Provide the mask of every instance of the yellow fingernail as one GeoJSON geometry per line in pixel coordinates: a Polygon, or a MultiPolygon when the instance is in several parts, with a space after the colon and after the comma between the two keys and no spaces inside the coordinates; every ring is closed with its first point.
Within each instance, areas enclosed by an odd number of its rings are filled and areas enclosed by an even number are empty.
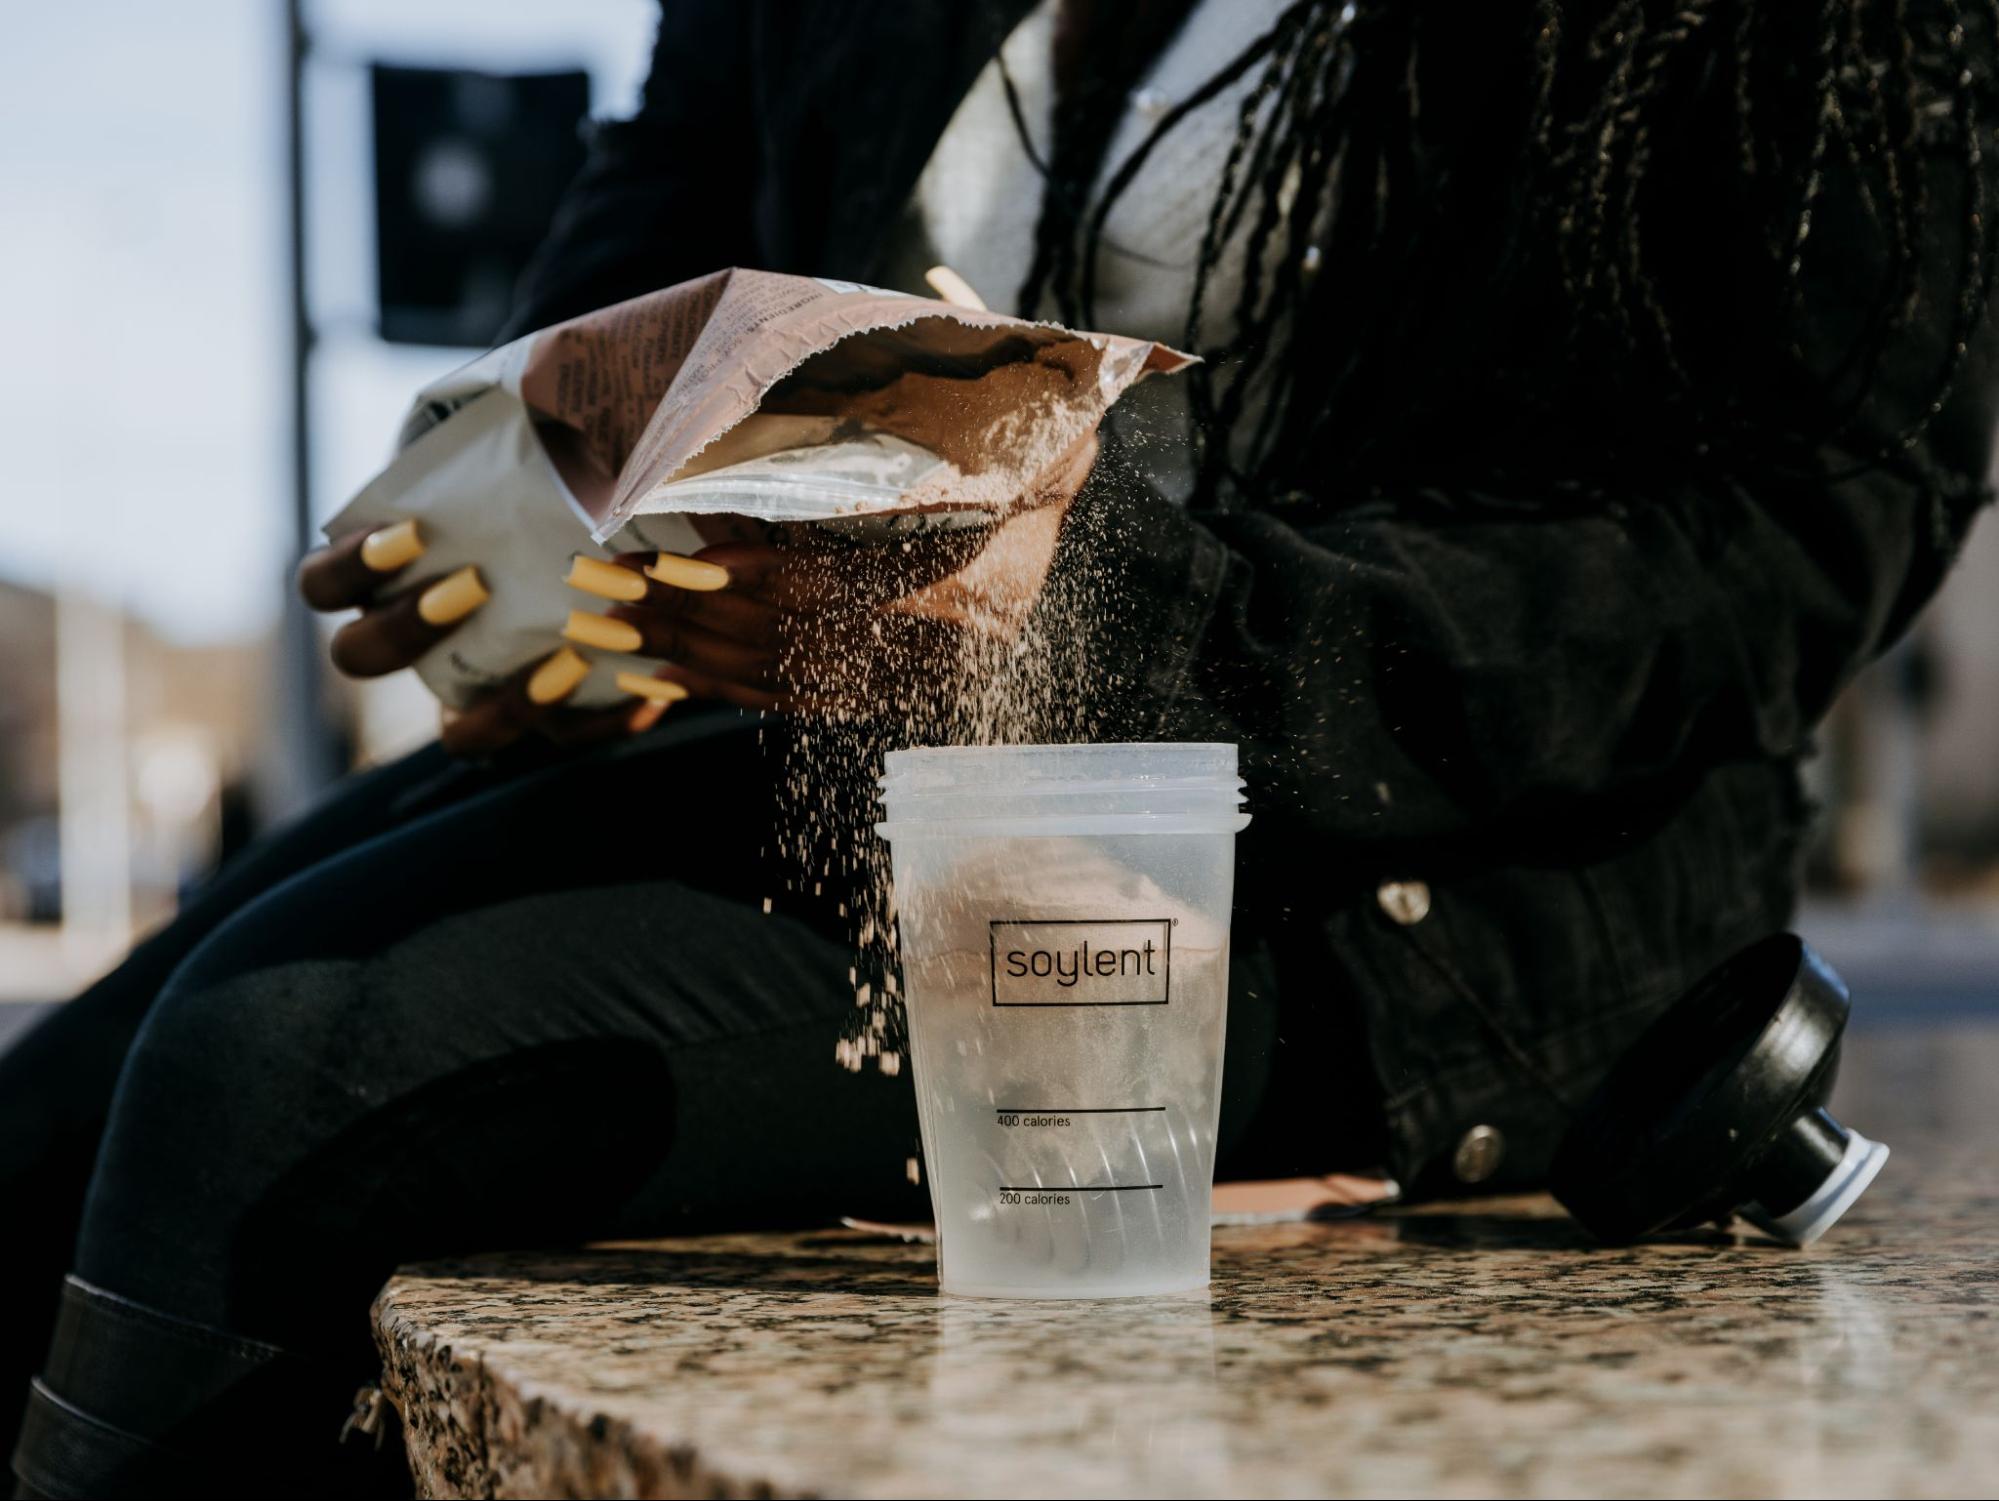
{"type": "Polygon", "coordinates": [[[468,565],[448,575],[424,590],[418,601],[418,613],[425,622],[433,626],[445,626],[461,620],[485,603],[491,597],[476,566],[468,565]]]}
{"type": "Polygon", "coordinates": [[[590,661],[566,645],[545,660],[530,677],[526,686],[527,697],[536,705],[548,705],[568,697],[590,672],[590,661]]]}
{"type": "Polygon", "coordinates": [[[600,597],[621,602],[632,602],[643,598],[646,592],[646,582],[636,571],[578,554],[573,560],[565,582],[570,586],[600,597]]]}
{"type": "Polygon", "coordinates": [[[642,635],[636,627],[627,622],[584,611],[571,611],[563,635],[571,641],[609,651],[623,653],[636,651],[642,644],[642,635]]]}
{"type": "Polygon", "coordinates": [[[662,551],[645,571],[647,575],[661,583],[682,589],[707,592],[723,588],[730,582],[731,575],[724,566],[662,551]]]}
{"type": "Polygon", "coordinates": [[[421,556],[427,548],[415,519],[407,519],[370,533],[361,544],[360,555],[363,564],[372,571],[383,573],[394,572],[421,556]]]}
{"type": "Polygon", "coordinates": [[[664,705],[673,703],[689,697],[689,690],[680,683],[632,672],[623,672],[616,675],[615,684],[621,690],[664,705]]]}

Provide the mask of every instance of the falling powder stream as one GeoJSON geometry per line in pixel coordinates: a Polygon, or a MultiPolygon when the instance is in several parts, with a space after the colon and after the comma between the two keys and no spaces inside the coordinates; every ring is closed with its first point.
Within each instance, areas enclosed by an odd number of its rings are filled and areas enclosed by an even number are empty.
{"type": "MultiPolygon", "coordinates": [[[[960,625],[932,630],[884,622],[873,609],[856,608],[844,618],[823,620],[812,651],[816,673],[852,678],[845,691],[765,740],[777,760],[776,843],[788,886],[804,897],[841,892],[856,961],[849,972],[855,1005],[833,1047],[836,1063],[856,1073],[870,1065],[891,1076],[904,1068],[906,1037],[888,849],[873,831],[879,812],[877,783],[887,751],[909,746],[1073,743],[1101,738],[1105,708],[1092,667],[1091,640],[1118,620],[1122,590],[1100,516],[1085,495],[1067,514],[1056,565],[1044,580],[1032,569],[987,579],[974,599],[960,599],[960,625]]],[[[887,583],[907,553],[893,545],[842,552],[829,565],[846,569],[862,596],[887,583]]],[[[1109,457],[1100,460],[1091,489],[1121,482],[1109,457]]],[[[794,640],[785,655],[795,667],[806,649],[794,640]]],[[[1029,524],[1053,526],[1052,512],[1029,524]]],[[[1129,725],[1110,738],[1135,738],[1129,725]]]]}

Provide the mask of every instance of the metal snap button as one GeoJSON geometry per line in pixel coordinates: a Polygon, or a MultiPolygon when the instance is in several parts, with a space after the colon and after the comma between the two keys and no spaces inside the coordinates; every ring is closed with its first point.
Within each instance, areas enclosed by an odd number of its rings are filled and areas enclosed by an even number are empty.
{"type": "Polygon", "coordinates": [[[1431,891],[1423,881],[1390,881],[1377,888],[1377,901],[1381,909],[1388,917],[1399,925],[1412,926],[1424,920],[1431,908],[1431,891]]]}
{"type": "Polygon", "coordinates": [[[1467,1185],[1481,1183],[1492,1177],[1503,1160],[1505,1149],[1504,1134],[1494,1126],[1479,1124],[1467,1130],[1459,1140],[1452,1159],[1453,1172],[1458,1180],[1467,1185]]]}

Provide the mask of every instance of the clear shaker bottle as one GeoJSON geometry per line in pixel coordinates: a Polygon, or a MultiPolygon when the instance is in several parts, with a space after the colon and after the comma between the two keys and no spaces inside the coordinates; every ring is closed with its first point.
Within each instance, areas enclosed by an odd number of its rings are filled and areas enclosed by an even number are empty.
{"type": "Polygon", "coordinates": [[[882,786],[886,819],[876,827],[890,841],[913,1069],[945,1291],[984,1296],[1093,1297],[1167,1293],[1205,1286],[1209,1273],[1210,1205],[1225,1029],[1235,834],[1246,824],[1233,744],[1102,744],[912,749],[889,754],[882,786]]]}

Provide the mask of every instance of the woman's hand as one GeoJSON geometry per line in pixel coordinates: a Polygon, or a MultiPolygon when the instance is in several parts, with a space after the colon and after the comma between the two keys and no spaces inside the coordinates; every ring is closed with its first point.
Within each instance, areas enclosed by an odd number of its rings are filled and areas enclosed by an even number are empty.
{"type": "MultiPolygon", "coordinates": [[[[306,605],[322,613],[358,609],[359,615],[336,630],[329,647],[333,664],[346,675],[366,680],[407,668],[451,634],[490,597],[478,568],[469,566],[444,574],[411,578],[425,549],[418,522],[406,520],[370,531],[354,533],[308,555],[299,565],[298,586],[306,605]]],[[[439,738],[447,750],[461,754],[490,754],[534,729],[562,743],[585,743],[643,729],[658,719],[667,704],[647,699],[605,710],[569,710],[561,705],[588,672],[588,663],[576,652],[565,647],[522,669],[465,710],[444,712],[439,738]]]]}
{"type": "MultiPolygon", "coordinates": [[[[588,743],[649,728],[680,696],[712,698],[748,709],[865,714],[912,692],[912,679],[945,673],[964,658],[968,635],[1011,642],[1039,598],[1068,509],[1095,462],[1094,434],[1062,458],[998,524],[860,545],[810,527],[768,528],[736,518],[701,517],[703,535],[722,538],[694,555],[629,554],[609,564],[578,556],[567,580],[597,605],[574,611],[564,634],[572,643],[525,667],[465,710],[445,713],[440,741],[456,754],[490,754],[533,730],[564,744],[588,743]],[[562,706],[590,666],[577,647],[651,656],[663,663],[653,678],[620,678],[635,694],[631,704],[593,711],[562,706]]],[[[405,521],[343,538],[305,558],[298,573],[301,596],[316,611],[359,610],[332,638],[331,659],[346,675],[371,679],[410,666],[449,635],[490,597],[476,567],[412,579],[425,547],[416,521],[405,521]]]]}
{"type": "Polygon", "coordinates": [[[975,646],[966,636],[1010,643],[1026,622],[1047,577],[1063,521],[1096,458],[1094,434],[1051,467],[1032,490],[995,525],[931,533],[874,544],[857,544],[810,527],[776,528],[761,538],[722,542],[691,557],[634,553],[616,559],[617,577],[592,569],[583,587],[615,602],[597,618],[572,619],[571,638],[588,643],[605,628],[622,633],[617,648],[661,659],[657,678],[692,694],[758,710],[798,710],[837,715],[868,713],[913,693],[912,679],[945,674],[975,646]]]}
{"type": "Polygon", "coordinates": [[[307,606],[323,613],[358,608],[360,615],[337,629],[329,647],[333,663],[342,673],[355,678],[376,678],[412,665],[487,601],[489,594],[476,566],[413,580],[412,571],[426,549],[418,522],[406,520],[368,531],[352,533],[304,557],[296,581],[307,606]],[[384,603],[377,598],[389,590],[397,591],[384,603]]]}

